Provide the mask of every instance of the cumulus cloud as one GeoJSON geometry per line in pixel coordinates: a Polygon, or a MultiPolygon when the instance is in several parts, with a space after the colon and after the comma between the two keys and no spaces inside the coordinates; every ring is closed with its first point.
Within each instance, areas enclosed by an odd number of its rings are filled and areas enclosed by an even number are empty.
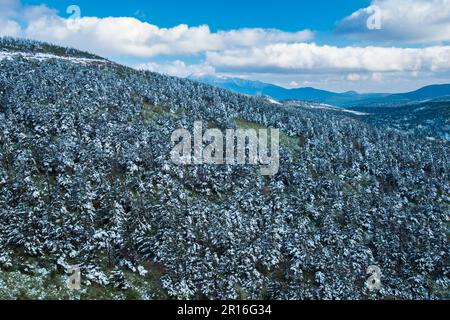
{"type": "Polygon", "coordinates": [[[450,0],[373,0],[371,6],[359,10],[344,19],[338,24],[336,32],[346,37],[350,37],[364,41],[376,41],[384,43],[396,43],[400,42],[412,44],[427,45],[448,42],[450,41],[450,0]],[[367,21],[374,13],[374,8],[376,8],[380,15],[380,30],[372,30],[367,27],[367,21]]]}
{"type": "Polygon", "coordinates": [[[130,17],[110,17],[106,18],[88,17],[81,17],[75,20],[59,16],[56,11],[49,8],[44,5],[23,7],[20,8],[20,17],[24,25],[23,29],[16,23],[18,6],[18,2],[14,0],[0,0],[5,13],[0,16],[0,26],[4,26],[3,35],[21,36],[75,47],[106,55],[127,55],[141,57],[152,57],[160,55],[181,55],[202,53],[208,51],[218,51],[233,48],[241,48],[264,45],[272,43],[286,43],[301,42],[311,39],[314,34],[308,30],[296,32],[285,32],[275,29],[247,28],[235,30],[212,32],[207,24],[193,27],[183,24],[170,28],[161,28],[155,25],[130,17]]]}
{"type": "Polygon", "coordinates": [[[0,19],[0,36],[11,36],[16,37],[20,36],[21,32],[21,30],[20,26],[17,22],[13,21],[1,21],[0,19]]]}
{"type": "Polygon", "coordinates": [[[225,50],[221,52],[207,52],[207,61],[212,65],[225,69],[258,72],[266,72],[270,69],[279,72],[298,72],[305,71],[328,72],[332,71],[339,72],[355,72],[359,71],[380,72],[431,71],[450,70],[450,46],[438,46],[423,48],[349,47],[321,46],[314,44],[300,43],[298,44],[277,44],[248,49],[225,50]]]}
{"type": "Polygon", "coordinates": [[[215,68],[207,64],[197,64],[187,65],[184,61],[176,60],[170,63],[164,63],[160,64],[156,63],[148,63],[136,65],[135,68],[141,70],[147,70],[160,73],[181,77],[199,76],[210,75],[215,73],[215,68]]]}
{"type": "Polygon", "coordinates": [[[286,85],[286,87],[291,88],[295,88],[300,87],[300,83],[298,83],[298,82],[294,80],[290,82],[286,85]]]}
{"type": "Polygon", "coordinates": [[[15,21],[9,18],[18,16],[17,15],[20,4],[18,0],[0,0],[0,36],[10,35],[11,36],[18,36],[21,30],[20,25],[15,21]]]}
{"type": "Polygon", "coordinates": [[[54,17],[50,18],[46,17],[31,21],[26,31],[27,35],[31,35],[35,38],[50,41],[56,41],[79,46],[89,46],[90,51],[102,52],[113,54],[124,54],[143,57],[153,57],[159,55],[194,54],[210,51],[222,50],[226,48],[233,48],[248,47],[275,42],[294,41],[304,41],[310,37],[311,33],[307,31],[295,33],[288,33],[276,30],[254,29],[245,29],[229,31],[221,31],[213,33],[207,25],[192,27],[183,24],[172,28],[163,28],[132,18],[81,18],[77,23],[78,28],[67,28],[67,20],[54,17]]]}

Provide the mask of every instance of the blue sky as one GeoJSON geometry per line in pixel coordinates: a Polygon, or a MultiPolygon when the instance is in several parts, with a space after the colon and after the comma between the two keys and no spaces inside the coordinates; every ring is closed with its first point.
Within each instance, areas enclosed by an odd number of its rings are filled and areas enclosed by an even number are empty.
{"type": "Polygon", "coordinates": [[[370,4],[368,0],[350,0],[338,1],[322,0],[306,1],[284,0],[226,0],[221,1],[201,0],[193,0],[189,1],[183,0],[148,1],[136,0],[119,1],[91,0],[27,0],[22,3],[36,5],[45,3],[50,7],[58,9],[60,14],[64,14],[68,5],[77,4],[83,11],[83,15],[89,16],[108,17],[137,16],[142,19],[162,27],[171,27],[181,24],[195,25],[208,24],[212,31],[236,29],[246,27],[274,28],[289,31],[295,31],[305,29],[311,29],[324,31],[333,29],[336,22],[355,11],[370,4]]]}
{"type": "Polygon", "coordinates": [[[450,0],[349,0],[341,1],[319,0],[310,1],[292,0],[263,1],[251,0],[144,1],[136,0],[121,1],[53,0],[0,0],[0,35],[30,38],[91,51],[130,66],[183,77],[196,76],[236,77],[273,83],[286,87],[301,87],[308,86],[337,91],[356,90],[362,92],[394,92],[407,91],[429,84],[450,82],[450,0]],[[80,7],[80,16],[72,16],[65,11],[71,4],[80,7]]]}

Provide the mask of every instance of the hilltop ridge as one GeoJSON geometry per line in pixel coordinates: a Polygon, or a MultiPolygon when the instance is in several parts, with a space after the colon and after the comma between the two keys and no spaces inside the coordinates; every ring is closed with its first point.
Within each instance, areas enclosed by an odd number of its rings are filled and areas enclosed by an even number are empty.
{"type": "Polygon", "coordinates": [[[38,54],[52,54],[56,56],[63,57],[84,58],[89,59],[104,60],[108,60],[104,58],[97,55],[72,48],[68,48],[55,45],[49,43],[43,42],[27,39],[20,39],[9,37],[0,37],[0,51],[9,52],[13,53],[18,52],[38,54]]]}

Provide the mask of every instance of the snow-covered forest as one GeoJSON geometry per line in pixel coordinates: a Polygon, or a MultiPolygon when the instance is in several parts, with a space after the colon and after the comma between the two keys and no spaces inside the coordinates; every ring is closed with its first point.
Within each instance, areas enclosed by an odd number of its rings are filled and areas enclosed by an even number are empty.
{"type": "MultiPolygon", "coordinates": [[[[359,298],[436,299],[449,298],[450,274],[449,218],[450,208],[449,142],[429,140],[374,127],[342,113],[272,103],[263,97],[249,97],[192,81],[136,70],[110,63],[81,64],[62,59],[36,60],[18,56],[13,59],[0,60],[0,298],[11,297],[15,284],[10,280],[21,275],[38,279],[43,288],[59,289],[50,279],[63,279],[68,265],[81,265],[83,287],[112,288],[146,299],[172,298],[247,299],[355,299],[359,298]],[[177,166],[170,161],[171,133],[178,128],[191,128],[199,119],[213,128],[278,128],[281,132],[280,171],[273,177],[262,177],[258,166],[177,166]],[[378,265],[382,270],[382,290],[370,292],[365,285],[369,265],[378,265]],[[144,282],[145,292],[135,286],[128,276],[144,282]]],[[[14,50],[25,51],[31,46],[17,41],[14,50]]],[[[91,58],[69,50],[68,55],[91,58]]]]}

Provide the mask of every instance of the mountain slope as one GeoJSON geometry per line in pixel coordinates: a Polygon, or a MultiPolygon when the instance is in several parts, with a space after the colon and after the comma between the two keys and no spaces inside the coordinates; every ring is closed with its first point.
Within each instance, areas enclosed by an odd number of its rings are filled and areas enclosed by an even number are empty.
{"type": "Polygon", "coordinates": [[[147,72],[140,72],[114,64],[81,64],[62,59],[39,60],[16,57],[0,61],[0,294],[17,299],[38,293],[41,298],[88,298],[114,289],[114,297],[153,299],[171,298],[248,299],[356,299],[360,298],[437,299],[448,298],[449,249],[448,224],[450,181],[448,161],[449,147],[447,143],[415,138],[376,128],[338,112],[273,103],[262,97],[249,97],[196,82],[147,72]],[[203,120],[205,128],[280,129],[280,171],[273,177],[261,176],[259,166],[204,165],[178,166],[169,159],[173,144],[170,138],[175,129],[186,128],[192,133],[194,121],[203,120]],[[69,265],[81,265],[83,292],[65,294],[62,280],[69,265]],[[379,265],[383,273],[383,291],[370,292],[365,285],[369,265],[379,265]],[[16,290],[26,283],[29,291],[16,290]]]}
{"type": "Polygon", "coordinates": [[[234,91],[238,93],[253,95],[265,95],[270,96],[278,100],[296,99],[297,100],[320,100],[334,96],[337,94],[332,92],[310,88],[288,89],[274,85],[261,82],[234,78],[224,78],[209,76],[205,76],[201,77],[191,77],[192,80],[195,80],[222,88],[234,91]]]}
{"type": "Polygon", "coordinates": [[[329,104],[340,107],[350,107],[360,105],[372,105],[381,104],[388,105],[439,98],[439,97],[450,96],[450,84],[428,86],[412,92],[397,94],[375,93],[360,94],[355,92],[350,92],[338,93],[312,88],[300,88],[288,89],[274,85],[261,82],[231,78],[221,78],[206,76],[204,77],[193,77],[192,79],[236,92],[251,95],[266,95],[278,100],[298,100],[311,101],[329,104]]]}
{"type": "Polygon", "coordinates": [[[441,85],[433,85],[424,87],[412,92],[400,94],[395,94],[390,96],[389,98],[413,101],[418,101],[438,98],[444,96],[450,96],[450,84],[443,84],[441,85]]]}
{"type": "Polygon", "coordinates": [[[257,81],[246,80],[235,78],[224,78],[209,76],[204,76],[200,77],[191,77],[191,79],[233,91],[239,93],[253,95],[266,95],[278,100],[300,100],[325,103],[337,106],[345,106],[357,104],[359,101],[363,101],[367,99],[373,99],[387,96],[389,94],[359,94],[355,92],[338,93],[324,90],[315,89],[310,87],[289,89],[278,86],[257,81]]]}

